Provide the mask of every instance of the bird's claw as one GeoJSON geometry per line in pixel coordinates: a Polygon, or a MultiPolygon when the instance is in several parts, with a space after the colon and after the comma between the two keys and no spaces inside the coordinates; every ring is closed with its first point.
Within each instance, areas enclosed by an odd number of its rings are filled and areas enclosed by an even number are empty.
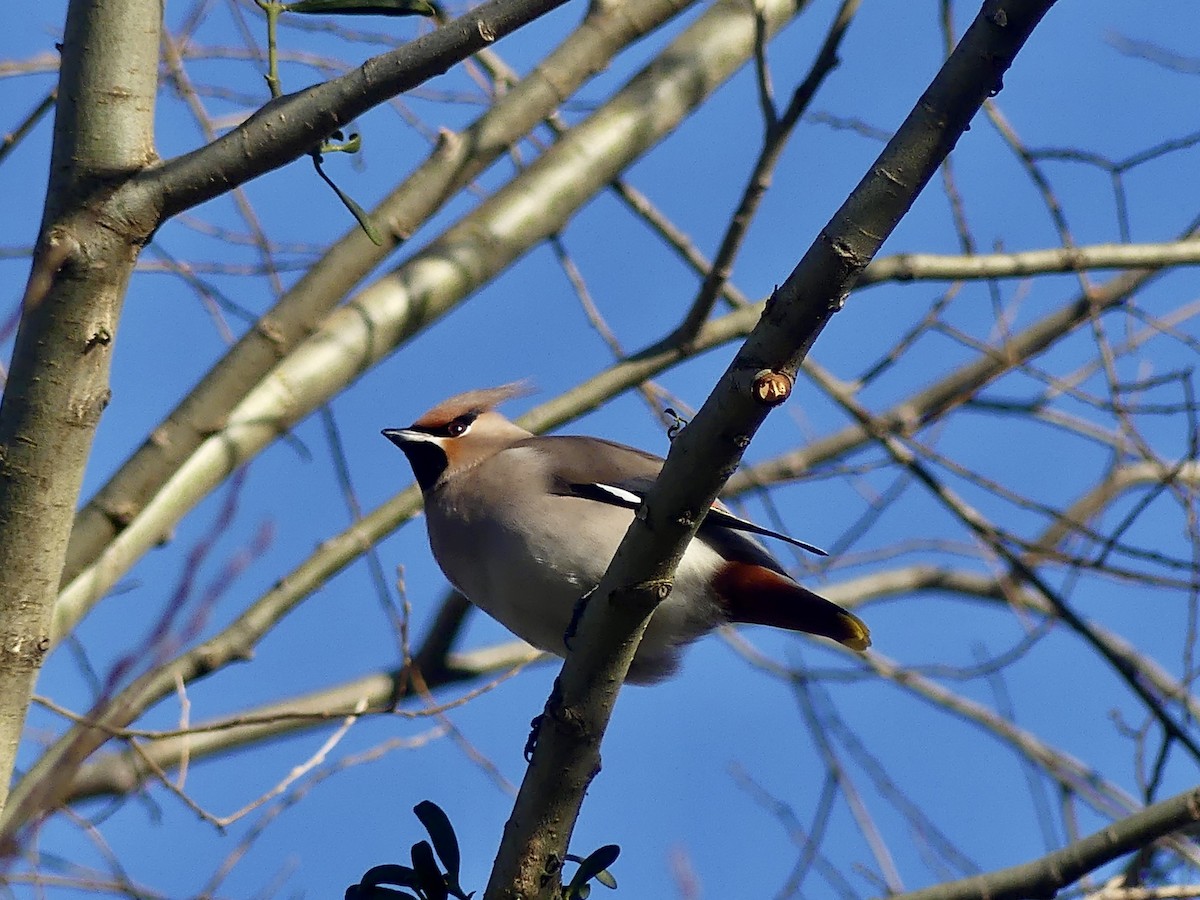
{"type": "Polygon", "coordinates": [[[530,725],[531,729],[524,748],[524,756],[527,763],[531,763],[534,751],[536,747],[541,727],[548,717],[556,714],[561,703],[561,689],[559,680],[556,676],[552,690],[543,712],[532,719],[530,725]]]}
{"type": "Polygon", "coordinates": [[[526,741],[523,753],[526,762],[531,764],[541,726],[545,718],[545,712],[534,717],[531,721],[530,725],[531,729],[526,741]]]}

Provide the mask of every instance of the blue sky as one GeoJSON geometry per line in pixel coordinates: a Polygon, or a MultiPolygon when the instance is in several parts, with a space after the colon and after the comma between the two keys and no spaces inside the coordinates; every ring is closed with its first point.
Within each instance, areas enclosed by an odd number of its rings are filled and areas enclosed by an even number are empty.
{"type": "MultiPolygon", "coordinates": [[[[826,772],[793,690],[754,669],[713,636],[691,648],[681,675],[662,685],[623,691],[574,840],[576,853],[618,842],[620,897],[679,896],[670,861],[685,857],[707,897],[772,897],[783,888],[799,853],[783,823],[745,786],[748,777],[810,828],[826,772]]],[[[333,405],[360,502],[371,510],[412,480],[402,457],[377,434],[460,390],[528,377],[541,393],[512,403],[514,415],[579,382],[610,361],[549,249],[540,247],[341,394],[333,405]]],[[[371,865],[402,860],[422,832],[410,808],[431,798],[451,815],[464,849],[464,886],[482,890],[512,799],[460,744],[445,737],[333,775],[273,821],[217,892],[247,898],[282,878],[277,896],[334,897],[371,865]]],[[[1117,161],[1194,130],[1197,79],[1118,52],[1120,36],[1194,54],[1192,4],[1092,0],[1053,8],[1006,78],[998,103],[1028,147],[1079,147],[1117,161]]],[[[818,709],[834,709],[900,790],[981,869],[1024,862],[1065,838],[1057,797],[1030,792],[1021,760],[982,731],[877,680],[845,678],[819,687],[818,709]],[[1050,803],[1049,826],[1038,826],[1038,803],[1050,803]]],[[[256,649],[254,659],[188,689],[194,718],[206,718],[339,682],[395,664],[395,644],[361,561],[321,588],[256,649]]],[[[89,496],[226,348],[220,331],[181,279],[146,271],[134,277],[114,355],[113,400],[100,425],[83,493],[89,496]]],[[[349,523],[320,422],[312,417],[249,464],[235,517],[199,570],[202,586],[268,522],[274,539],[212,608],[209,634],[349,523]]],[[[1109,669],[1059,627],[1002,676],[1017,722],[1136,795],[1134,740],[1118,724],[1140,725],[1143,713],[1109,669]]],[[[752,74],[745,70],[627,175],[711,254],[762,136],[752,74]]],[[[872,137],[811,121],[796,132],[736,267],[735,283],[754,298],[781,282],[881,147],[872,137]]],[[[610,194],[599,195],[574,218],[562,237],[612,328],[631,351],[654,341],[676,324],[697,283],[610,194]]],[[[936,2],[866,2],[813,109],[891,132],[940,63],[936,2]]],[[[925,439],[942,453],[1049,505],[1069,505],[1111,462],[1094,444],[977,410],[959,413],[925,439]]],[[[256,815],[219,835],[163,789],[112,811],[100,830],[133,879],[172,897],[193,896],[257,821],[256,815]]],[[[1010,610],[924,593],[865,607],[879,653],[912,666],[963,667],[1021,644],[1027,624],[1010,610]]],[[[954,154],[968,216],[982,250],[1056,247],[1059,241],[1039,196],[982,115],[954,154]]],[[[99,671],[138,648],[181,577],[187,552],[212,525],[229,488],[222,488],[182,521],[169,545],[146,556],[78,633],[99,671]]],[[[911,484],[845,556],[804,572],[817,589],[880,568],[870,556],[916,542],[897,558],[991,570],[964,532],[926,493],[911,484]]],[[[945,284],[882,285],[856,293],[818,341],[812,358],[845,380],[860,376],[945,290],[945,284]]],[[[1084,611],[1178,674],[1187,640],[1187,596],[1095,579],[1075,589],[1061,570],[1049,575],[1084,611]]],[[[556,667],[541,664],[448,714],[456,730],[508,783],[520,783],[528,723],[545,701],[556,667]]],[[[300,260],[350,227],[349,217],[303,161],[251,183],[246,192],[274,241],[304,245],[284,256],[300,260]]],[[[305,734],[192,768],[187,789],[207,808],[225,814],[267,790],[321,746],[325,732],[305,734]]],[[[894,473],[803,480],[773,494],[787,529],[819,545],[835,546],[894,473]]],[[[326,168],[364,207],[374,203],[428,152],[428,140],[390,106],[362,118],[366,147],[357,162],[331,157],[326,168]]],[[[1132,240],[1172,240],[1200,207],[1195,148],[1137,168],[1127,179],[1132,240]]],[[[51,134],[48,119],[0,165],[0,249],[28,247],[36,237],[51,134]]],[[[843,760],[908,889],[936,881],[926,835],[899,815],[870,763],[840,745],[843,760]]],[[[1108,175],[1092,167],[1046,162],[1077,242],[1102,243],[1120,239],[1108,175]]],[[[194,227],[197,220],[243,231],[230,200],[222,198],[163,228],[145,256],[255,263],[255,250],[230,246],[194,227]]],[[[764,460],[846,424],[843,415],[804,382],[754,441],[747,460],[764,460]]],[[[417,519],[378,545],[386,571],[402,566],[418,637],[445,591],[417,519]]],[[[880,411],[975,353],[946,334],[931,334],[861,398],[880,411]]],[[[834,803],[822,850],[857,896],[879,895],[878,868],[844,798],[834,803]]],[[[782,97],[803,74],[837,4],[820,0],[770,46],[771,73],[782,97]]],[[[944,196],[934,182],[882,252],[957,252],[958,246],[944,196]]],[[[566,428],[666,453],[663,430],[630,393],[566,428]]],[[[42,2],[0,29],[0,59],[28,60],[53,52],[66,4],[42,2]]],[[[1014,329],[1029,324],[1079,290],[1070,275],[997,286],[1014,329]]],[[[677,23],[632,47],[580,93],[566,116],[573,123],[649,60],[681,26],[677,23]]],[[[741,634],[778,663],[850,673],[859,667],[843,654],[762,628],[741,634]]],[[[1125,539],[1178,556],[1191,554],[1179,508],[1162,499],[1140,516],[1125,539]]],[[[579,19],[577,2],[496,47],[522,73],[579,19]]],[[[674,369],[660,381],[685,404],[698,407],[734,351],[726,345],[674,369]]],[[[342,760],[396,736],[427,736],[437,720],[381,717],[357,723],[330,757],[342,760]]],[[[48,71],[16,76],[0,70],[0,109],[7,132],[53,84],[48,71]]],[[[74,709],[86,708],[89,688],[70,652],[55,653],[37,690],[74,709]]],[[[1195,362],[1186,343],[1162,339],[1119,366],[1122,379],[1182,370],[1195,362]]],[[[998,328],[987,285],[966,285],[946,320],[982,340],[998,328]]],[[[160,98],[157,149],[166,158],[203,140],[175,97],[160,98]]],[[[103,867],[102,857],[76,827],[56,818],[38,838],[40,852],[103,867]]],[[[266,96],[250,61],[197,61],[193,74],[249,96],[266,96]]],[[[1182,268],[1138,297],[1145,310],[1158,315],[1196,298],[1196,272],[1182,268]]],[[[947,476],[970,501],[1024,535],[1036,535],[1042,520],[947,476]]],[[[406,110],[431,127],[461,128],[478,108],[415,95],[406,110]]],[[[211,282],[248,311],[261,314],[272,298],[265,280],[213,274],[211,282]]],[[[359,60],[374,50],[319,33],[284,31],[290,48],[359,60]]],[[[1046,370],[1066,373],[1096,356],[1089,334],[1078,334],[1037,361],[1046,370]]],[[[1166,457],[1187,452],[1185,416],[1138,419],[1166,457]]],[[[464,195],[422,228],[386,267],[415,252],[477,202],[464,195]]],[[[210,46],[238,43],[227,7],[215,3],[196,40],[210,46]]],[[[474,614],[462,643],[472,649],[508,639],[501,626],[474,614]]],[[[12,305],[20,295],[28,260],[0,255],[0,280],[12,305]]],[[[950,688],[990,708],[998,705],[995,682],[945,679],[950,688]]],[[[1168,764],[1162,797],[1195,783],[1195,766],[1176,754],[1168,764]]],[[[1036,391],[1034,375],[1013,372],[988,390],[995,399],[1036,391]]],[[[350,23],[401,37],[422,31],[413,20],[350,23]]],[[[22,762],[60,719],[38,710],[22,762]]],[[[204,97],[217,120],[245,110],[237,96],[204,97]]],[[[459,68],[427,86],[458,92],[473,88],[459,68]]],[[[164,702],[143,725],[172,728],[179,706],[164,702]]],[[[308,67],[285,68],[285,88],[297,89],[318,77],[308,67]]],[[[478,180],[487,193],[512,176],[506,160],[478,180]]],[[[839,896],[838,888],[813,874],[801,896],[839,896]]],[[[1079,806],[1078,829],[1091,832],[1104,820],[1079,806]]],[[[961,1],[953,5],[960,31],[976,10],[961,1]]],[[[176,26],[190,6],[171,2],[167,21],[176,26]]],[[[1115,525],[1132,498],[1104,520],[1115,525]]],[[[879,460],[871,449],[849,461],[879,460]]]]}

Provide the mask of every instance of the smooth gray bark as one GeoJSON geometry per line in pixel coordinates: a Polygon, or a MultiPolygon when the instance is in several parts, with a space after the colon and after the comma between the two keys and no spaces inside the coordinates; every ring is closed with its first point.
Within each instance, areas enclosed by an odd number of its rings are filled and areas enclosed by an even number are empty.
{"type": "Polygon", "coordinates": [[[108,401],[111,351],[124,294],[142,238],[140,226],[112,214],[102,203],[109,186],[154,160],[153,125],[161,15],[159,0],[72,0],[67,13],[47,199],[0,412],[0,810],[5,802],[31,692],[49,644],[50,619],[82,478],[98,420],[108,401]]]}

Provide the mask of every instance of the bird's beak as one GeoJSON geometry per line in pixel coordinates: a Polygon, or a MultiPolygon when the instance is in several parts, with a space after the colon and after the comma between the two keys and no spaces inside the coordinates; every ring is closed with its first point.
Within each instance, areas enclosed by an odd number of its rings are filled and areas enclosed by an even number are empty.
{"type": "Polygon", "coordinates": [[[382,435],[398,447],[403,450],[406,444],[421,443],[438,443],[439,439],[424,432],[408,429],[389,429],[382,429],[382,435]]]}

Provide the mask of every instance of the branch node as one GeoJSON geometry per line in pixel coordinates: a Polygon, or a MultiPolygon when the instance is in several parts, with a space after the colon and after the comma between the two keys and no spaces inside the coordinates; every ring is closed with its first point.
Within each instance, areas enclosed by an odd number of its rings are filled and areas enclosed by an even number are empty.
{"type": "Polygon", "coordinates": [[[438,130],[434,153],[441,155],[449,155],[458,151],[462,144],[462,138],[457,132],[442,125],[438,130]]]}
{"type": "Polygon", "coordinates": [[[782,403],[789,397],[793,387],[793,379],[785,373],[769,369],[763,369],[756,373],[752,385],[752,395],[758,402],[770,407],[776,406],[782,403]]]}
{"type": "Polygon", "coordinates": [[[616,605],[640,606],[644,598],[649,598],[656,604],[663,602],[671,593],[673,586],[672,579],[656,579],[622,587],[613,591],[610,597],[610,602],[616,605]]]}
{"type": "Polygon", "coordinates": [[[1007,12],[1000,3],[995,3],[992,9],[987,10],[984,14],[987,21],[1000,28],[1004,28],[1008,26],[1007,12]]]}
{"type": "Polygon", "coordinates": [[[118,533],[130,525],[140,510],[136,505],[128,501],[123,502],[113,505],[109,505],[97,499],[95,506],[109,521],[118,533]]]}
{"type": "Polygon", "coordinates": [[[85,343],[84,352],[85,354],[99,346],[109,346],[113,340],[113,336],[110,330],[104,326],[99,326],[88,338],[85,343]]]}
{"type": "Polygon", "coordinates": [[[273,346],[277,356],[281,359],[285,354],[287,340],[282,328],[268,315],[261,318],[254,326],[254,330],[273,346]]]}

